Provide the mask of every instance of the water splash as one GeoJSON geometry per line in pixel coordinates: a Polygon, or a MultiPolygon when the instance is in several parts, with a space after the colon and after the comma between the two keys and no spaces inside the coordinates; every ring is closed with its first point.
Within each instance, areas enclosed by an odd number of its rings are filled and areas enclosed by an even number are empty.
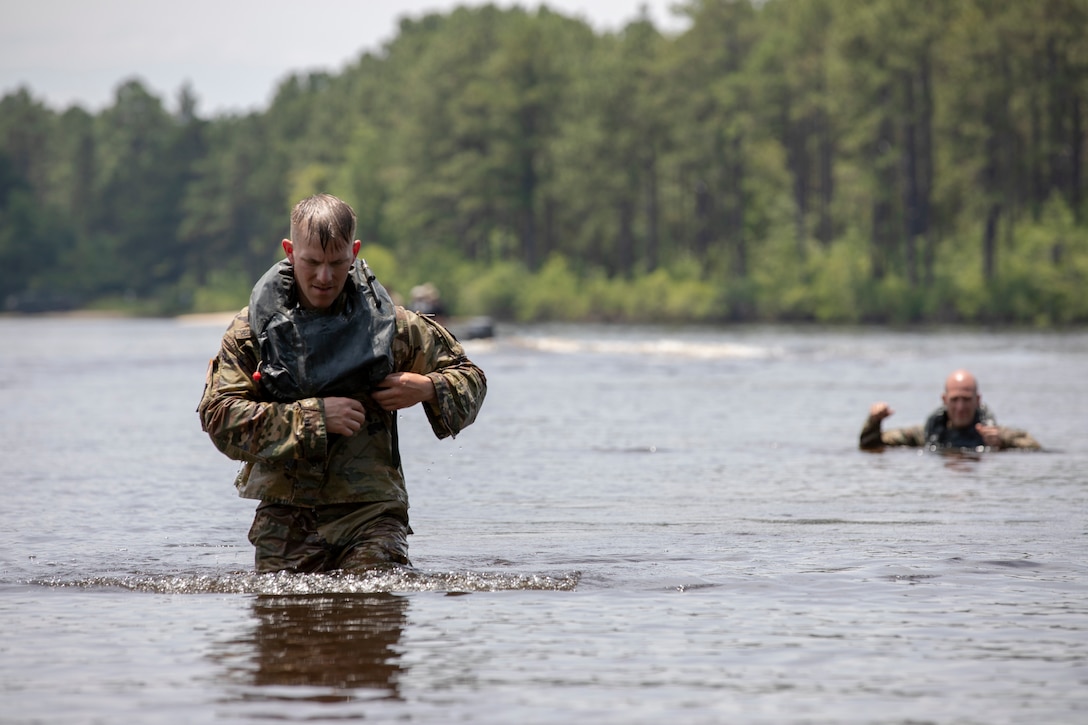
{"type": "Polygon", "coordinates": [[[554,575],[534,574],[507,574],[465,571],[461,572],[429,572],[403,567],[390,570],[358,573],[304,574],[261,574],[240,572],[217,575],[171,575],[99,576],[73,580],[55,579],[36,580],[29,583],[52,587],[121,589],[162,594],[190,594],[223,593],[278,595],[402,592],[445,592],[450,594],[515,590],[560,591],[574,591],[581,577],[580,571],[554,575]]]}

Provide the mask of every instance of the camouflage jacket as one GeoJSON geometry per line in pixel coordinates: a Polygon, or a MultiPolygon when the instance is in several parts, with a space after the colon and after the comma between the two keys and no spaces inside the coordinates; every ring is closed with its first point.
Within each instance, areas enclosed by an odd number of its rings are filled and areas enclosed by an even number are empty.
{"type": "MultiPolygon", "coordinates": [[[[347,437],[327,433],[322,398],[309,398],[291,402],[273,402],[252,378],[260,361],[260,349],[250,327],[247,307],[237,314],[224,334],[218,356],[209,362],[203,395],[197,410],[203,427],[221,453],[244,463],[234,483],[241,497],[304,506],[361,502],[395,501],[408,505],[396,434],[396,413],[383,411],[368,395],[358,398],[367,411],[367,425],[353,436],[347,437]]],[[[447,330],[432,320],[398,307],[396,311],[396,333],[392,345],[395,371],[424,374],[434,382],[437,399],[422,406],[437,438],[452,437],[474,421],[486,395],[486,376],[465,354],[461,345],[447,330]]]]}
{"type": "MultiPolygon", "coordinates": [[[[877,449],[887,446],[894,446],[946,448],[974,447],[982,442],[981,437],[974,429],[964,432],[934,424],[947,422],[947,414],[942,406],[930,416],[926,424],[881,431],[881,421],[868,418],[859,436],[859,447],[863,449],[877,449]]],[[[997,449],[1016,448],[1037,450],[1041,447],[1034,438],[1022,430],[999,426],[998,433],[1001,439],[997,449]]],[[[976,422],[986,425],[997,425],[993,415],[985,406],[980,406],[975,418],[976,422]]]]}

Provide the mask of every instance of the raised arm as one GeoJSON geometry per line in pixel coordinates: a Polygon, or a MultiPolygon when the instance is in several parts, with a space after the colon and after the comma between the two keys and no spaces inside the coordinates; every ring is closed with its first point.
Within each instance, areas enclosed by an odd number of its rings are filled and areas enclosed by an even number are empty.
{"type": "Polygon", "coordinates": [[[876,450],[888,446],[920,446],[924,444],[924,427],[920,425],[883,431],[881,429],[882,421],[895,413],[885,402],[877,402],[872,405],[867,419],[859,436],[859,448],[869,450],[876,450]]]}

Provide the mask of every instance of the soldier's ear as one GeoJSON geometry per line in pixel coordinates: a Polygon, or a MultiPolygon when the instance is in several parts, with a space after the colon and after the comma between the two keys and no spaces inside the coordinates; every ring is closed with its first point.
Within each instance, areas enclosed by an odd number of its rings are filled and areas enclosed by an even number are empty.
{"type": "Polygon", "coordinates": [[[293,243],[288,239],[282,239],[282,247],[284,251],[288,261],[293,264],[293,243]]]}

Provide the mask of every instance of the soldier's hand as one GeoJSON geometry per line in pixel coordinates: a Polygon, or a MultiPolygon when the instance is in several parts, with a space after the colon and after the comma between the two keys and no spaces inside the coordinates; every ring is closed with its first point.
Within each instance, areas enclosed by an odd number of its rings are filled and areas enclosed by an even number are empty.
{"type": "Polygon", "coordinates": [[[359,431],[366,421],[365,409],[359,401],[350,398],[338,397],[329,397],[324,399],[326,426],[328,432],[346,436],[350,436],[359,431]]]}
{"type": "Polygon", "coordinates": [[[976,429],[982,437],[984,443],[991,448],[999,448],[1001,443],[1001,439],[998,426],[988,426],[981,424],[976,424],[976,429]]]}
{"type": "Polygon", "coordinates": [[[877,402],[871,406],[869,414],[871,421],[878,422],[894,414],[894,410],[891,409],[886,402],[877,402]]]}
{"type": "Polygon", "coordinates": [[[427,376],[409,372],[392,374],[383,379],[376,390],[372,394],[373,400],[386,411],[392,411],[407,408],[422,402],[432,401],[436,399],[436,393],[433,381],[427,376]]]}

